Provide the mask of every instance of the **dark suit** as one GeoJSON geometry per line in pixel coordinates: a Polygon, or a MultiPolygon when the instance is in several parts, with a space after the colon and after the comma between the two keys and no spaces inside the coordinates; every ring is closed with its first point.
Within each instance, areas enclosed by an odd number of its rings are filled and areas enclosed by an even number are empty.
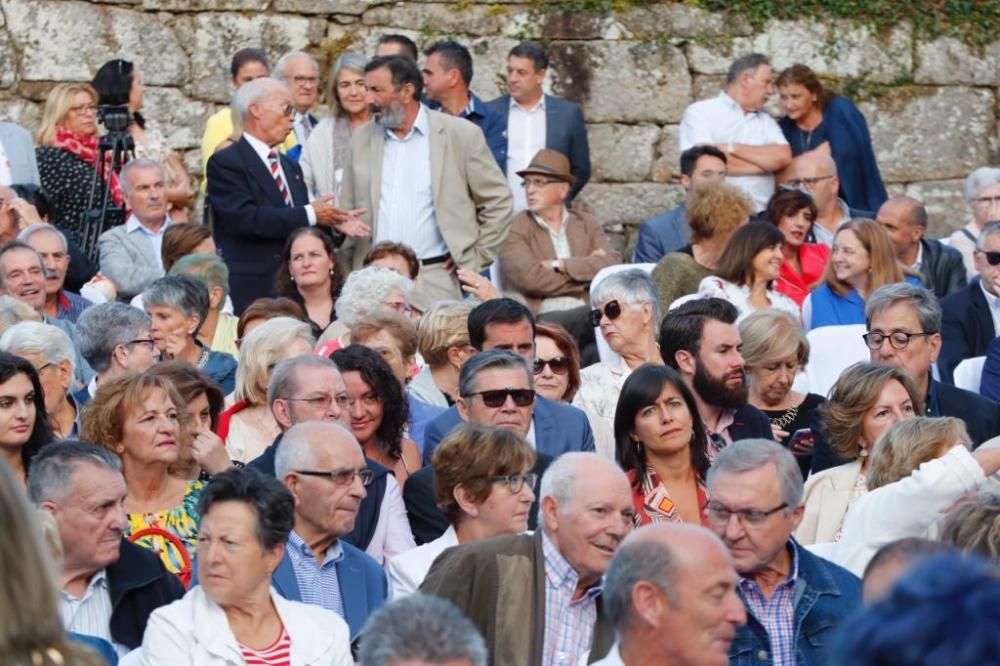
{"type": "Polygon", "coordinates": [[[937,240],[922,238],[920,242],[922,249],[922,254],[920,271],[925,277],[925,284],[939,299],[960,289],[967,284],[965,267],[961,253],[956,249],[946,246],[937,240]]]}
{"type": "Polygon", "coordinates": [[[942,345],[937,364],[942,381],[952,385],[955,367],[963,360],[979,356],[985,356],[990,343],[996,336],[992,315],[978,277],[964,288],[943,298],[941,304],[943,313],[941,331],[942,345]]]}
{"type": "MultiPolygon", "coordinates": [[[[591,168],[588,137],[581,107],[576,103],[546,95],[544,101],[546,113],[546,138],[545,147],[560,152],[568,158],[571,166],[571,172],[576,179],[567,201],[567,206],[590,179],[591,168]]],[[[511,99],[508,94],[487,102],[487,106],[499,113],[506,119],[509,114],[511,99]]]]}
{"type": "Polygon", "coordinates": [[[728,431],[733,442],[745,439],[759,438],[768,439],[773,439],[773,434],[768,417],[760,410],[752,405],[748,404],[736,410],[733,423],[729,426],[728,431]]]}
{"type": "Polygon", "coordinates": [[[292,231],[309,224],[305,206],[310,202],[301,169],[296,162],[279,153],[279,159],[294,206],[286,204],[268,168],[244,137],[238,142],[216,153],[209,159],[207,168],[208,198],[214,218],[214,234],[216,242],[229,268],[231,294],[235,311],[239,313],[254,300],[271,294],[275,274],[286,239],[292,231]]]}
{"type": "Polygon", "coordinates": [[[177,577],[166,570],[158,555],[147,549],[130,542],[123,540],[120,547],[119,559],[106,567],[108,594],[111,602],[110,633],[113,641],[134,650],[140,646],[149,616],[157,609],[181,598],[185,594],[184,586],[177,577]]]}

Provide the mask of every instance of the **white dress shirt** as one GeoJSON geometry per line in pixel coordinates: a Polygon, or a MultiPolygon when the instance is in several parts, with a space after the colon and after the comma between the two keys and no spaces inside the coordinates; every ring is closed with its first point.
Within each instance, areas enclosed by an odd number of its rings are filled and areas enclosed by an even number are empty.
{"type": "Polygon", "coordinates": [[[161,251],[163,238],[166,229],[173,223],[168,216],[158,231],[154,232],[140,222],[136,216],[132,213],[126,222],[126,232],[129,234],[141,234],[149,244],[158,268],[163,271],[161,251]]]}
{"type": "MultiPolygon", "coordinates": [[[[245,132],[242,135],[260,158],[269,174],[271,173],[271,166],[268,156],[272,150],[278,153],[278,148],[269,146],[264,142],[245,132]]],[[[278,171],[291,197],[291,191],[288,179],[283,169],[279,155],[277,162],[278,171]]],[[[311,203],[305,207],[310,227],[316,225],[316,214],[311,203]]]]}
{"type": "Polygon", "coordinates": [[[114,648],[120,658],[129,652],[129,647],[113,642],[110,631],[110,622],[113,610],[110,597],[106,571],[102,569],[94,575],[82,597],[75,597],[60,589],[58,603],[60,617],[64,627],[68,631],[105,640],[114,648]]]}
{"type": "Polygon", "coordinates": [[[507,132],[508,149],[506,169],[506,175],[513,197],[513,210],[515,214],[527,209],[526,194],[521,184],[522,178],[516,173],[526,168],[536,153],[546,147],[546,119],[545,96],[543,95],[531,109],[520,106],[511,96],[507,132]]]}
{"type": "Polygon", "coordinates": [[[306,113],[296,112],[293,121],[293,128],[298,145],[304,146],[313,128],[312,123],[306,113]]]}

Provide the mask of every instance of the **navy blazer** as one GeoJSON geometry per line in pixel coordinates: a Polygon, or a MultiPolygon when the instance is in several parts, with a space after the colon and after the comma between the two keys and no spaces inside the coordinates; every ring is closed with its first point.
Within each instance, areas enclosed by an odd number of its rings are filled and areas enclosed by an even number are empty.
{"type": "Polygon", "coordinates": [[[943,313],[941,331],[942,345],[937,364],[942,382],[953,384],[953,375],[955,367],[963,360],[979,356],[985,356],[989,345],[996,336],[993,320],[989,305],[982,291],[979,278],[975,278],[966,287],[943,298],[941,304],[943,313]]]}
{"type": "MultiPolygon", "coordinates": [[[[576,179],[567,201],[567,205],[572,201],[589,180],[591,173],[591,167],[588,137],[581,107],[573,102],[545,95],[546,123],[546,148],[556,150],[566,156],[570,163],[571,171],[576,179]]],[[[510,107],[511,95],[505,95],[489,101],[486,105],[507,119],[510,107]]]]}
{"type": "Polygon", "coordinates": [[[234,310],[238,314],[254,300],[271,294],[275,275],[287,237],[296,229],[310,224],[305,207],[309,202],[308,193],[300,167],[295,161],[279,153],[279,158],[294,206],[287,206],[269,170],[244,137],[238,142],[212,155],[207,164],[207,197],[213,216],[215,241],[230,271],[230,284],[234,310]]]}
{"type": "Polygon", "coordinates": [[[774,440],[769,418],[760,410],[749,403],[736,410],[733,423],[729,426],[728,431],[733,442],[745,439],[761,438],[774,440]]]}
{"type": "MultiPolygon", "coordinates": [[[[574,451],[588,451],[593,453],[596,449],[592,430],[586,416],[583,411],[571,406],[557,403],[536,395],[533,417],[535,443],[537,452],[556,458],[563,453],[574,451]]],[[[424,465],[429,465],[435,448],[444,436],[463,421],[458,414],[457,407],[452,406],[430,422],[425,429],[423,457],[424,465]]]]}
{"type": "MultiPolygon", "coordinates": [[[[358,635],[368,619],[388,598],[388,584],[386,574],[376,561],[362,551],[346,543],[340,542],[345,555],[335,564],[344,611],[344,618],[349,626],[352,640],[358,635]]],[[[290,558],[286,551],[272,577],[272,585],[285,599],[302,602],[302,597],[290,558]]]]}
{"type": "Polygon", "coordinates": [[[658,263],[666,254],[677,251],[688,243],[690,235],[690,229],[686,221],[685,212],[685,203],[683,202],[674,208],[652,217],[642,222],[639,228],[636,243],[633,254],[633,263],[658,263]]]}

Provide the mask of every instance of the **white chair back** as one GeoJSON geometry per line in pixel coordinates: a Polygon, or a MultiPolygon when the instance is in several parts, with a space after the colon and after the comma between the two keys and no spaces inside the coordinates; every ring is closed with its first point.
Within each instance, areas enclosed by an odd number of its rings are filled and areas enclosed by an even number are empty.
{"type": "MultiPolygon", "coordinates": [[[[614,273],[626,270],[640,269],[650,274],[656,265],[655,263],[639,263],[637,264],[618,264],[606,267],[599,271],[591,282],[590,293],[592,297],[595,288],[603,279],[614,273]]],[[[595,334],[599,355],[601,362],[615,362],[620,361],[620,356],[610,348],[600,331],[600,327],[595,327],[595,334]]]]}
{"type": "Polygon", "coordinates": [[[803,372],[809,391],[826,396],[844,370],[854,363],[870,360],[869,351],[861,336],[866,332],[866,326],[862,324],[825,326],[808,331],[807,336],[810,343],[810,359],[803,372]]]}
{"type": "Polygon", "coordinates": [[[956,367],[953,374],[954,384],[957,387],[980,394],[981,384],[981,379],[985,360],[985,356],[979,356],[962,360],[956,367]]]}

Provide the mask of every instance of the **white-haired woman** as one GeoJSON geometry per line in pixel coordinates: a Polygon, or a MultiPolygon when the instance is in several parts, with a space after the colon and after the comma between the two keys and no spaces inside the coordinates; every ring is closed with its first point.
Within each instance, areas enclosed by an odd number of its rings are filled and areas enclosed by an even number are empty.
{"type": "Polygon", "coordinates": [[[413,311],[409,301],[414,283],[408,278],[390,269],[372,265],[352,272],[348,277],[335,304],[336,321],[331,324],[322,335],[316,353],[325,356],[350,344],[348,330],[369,315],[381,310],[392,310],[411,317],[413,311]]]}
{"type": "Polygon", "coordinates": [[[972,280],[977,274],[974,258],[977,240],[983,228],[988,222],[1000,220],[1000,168],[984,166],[976,169],[966,178],[964,186],[964,196],[970,207],[973,215],[973,221],[954,232],[949,238],[949,244],[962,253],[968,279],[972,280]]]}
{"type": "Polygon", "coordinates": [[[594,309],[591,313],[591,323],[599,328],[609,346],[620,358],[616,360],[592,365],[581,370],[581,385],[573,400],[573,405],[580,408],[587,414],[593,432],[598,453],[611,460],[615,459],[614,419],[619,395],[624,382],[634,369],[646,363],[662,363],[657,338],[659,315],[659,293],[655,282],[647,273],[639,269],[631,269],[611,274],[602,280],[592,291],[591,299],[594,309]]]}
{"type": "Polygon", "coordinates": [[[232,460],[247,463],[259,456],[273,441],[281,431],[272,414],[267,401],[267,388],[271,372],[275,365],[285,359],[311,353],[315,343],[309,324],[287,317],[277,317],[267,321],[256,328],[242,340],[242,360],[236,374],[235,403],[220,416],[216,434],[225,442],[227,451],[232,460]]]}

